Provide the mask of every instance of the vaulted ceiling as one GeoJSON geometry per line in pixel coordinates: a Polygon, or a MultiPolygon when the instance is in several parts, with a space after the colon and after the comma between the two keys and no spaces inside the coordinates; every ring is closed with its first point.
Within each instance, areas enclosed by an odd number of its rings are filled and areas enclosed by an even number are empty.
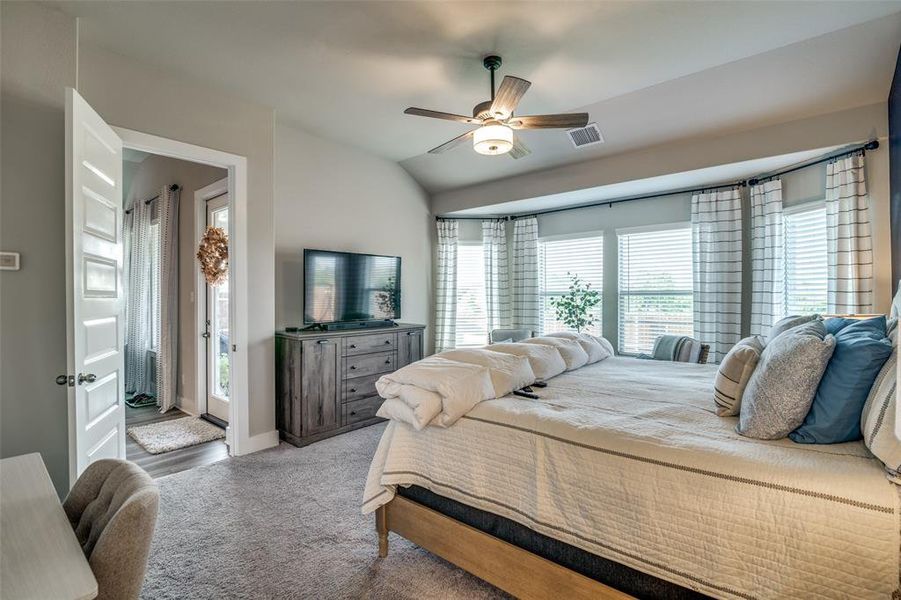
{"type": "Polygon", "coordinates": [[[324,137],[347,143],[399,163],[431,193],[683,138],[759,126],[886,100],[901,35],[901,2],[441,2],[51,2],[59,9],[80,18],[81,43],[96,46],[218,85],[236,95],[274,108],[280,118],[324,137]],[[490,95],[481,57],[492,52],[505,59],[500,74],[513,74],[533,82],[517,114],[588,110],[607,140],[602,145],[576,150],[562,131],[529,131],[523,136],[534,153],[520,160],[482,156],[465,147],[443,155],[425,155],[427,150],[467,130],[464,125],[403,115],[407,105],[465,114],[490,95]]]}

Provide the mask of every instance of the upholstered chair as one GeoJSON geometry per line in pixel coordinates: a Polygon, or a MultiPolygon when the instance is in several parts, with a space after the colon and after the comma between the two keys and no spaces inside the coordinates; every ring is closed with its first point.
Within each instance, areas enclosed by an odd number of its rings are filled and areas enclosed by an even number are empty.
{"type": "Polygon", "coordinates": [[[125,600],[138,598],[143,582],[152,538],[158,512],[159,492],[154,482],[144,470],[127,460],[103,459],[92,463],[77,480],[63,505],[67,515],[98,582],[99,600],[125,600]]]}
{"type": "Polygon", "coordinates": [[[508,342],[506,341],[519,342],[534,337],[534,332],[527,329],[494,329],[489,334],[489,342],[493,343],[508,342]]]}

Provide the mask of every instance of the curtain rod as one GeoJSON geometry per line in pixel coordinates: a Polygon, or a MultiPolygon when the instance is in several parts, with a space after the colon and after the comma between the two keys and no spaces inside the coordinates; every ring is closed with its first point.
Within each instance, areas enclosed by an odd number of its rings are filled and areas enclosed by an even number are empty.
{"type": "Polygon", "coordinates": [[[644,200],[674,195],[699,192],[734,187],[743,187],[747,185],[755,185],[763,181],[767,180],[811,166],[856,153],[879,149],[879,141],[874,139],[867,142],[823,157],[815,160],[802,163],[784,170],[736,182],[699,188],[675,190],[633,197],[601,201],[585,204],[520,214],[497,217],[485,216],[464,216],[460,217],[442,216],[436,216],[436,220],[513,220],[520,218],[542,215],[607,205],[611,207],[615,204],[637,200],[644,200]]]}
{"type": "Polygon", "coordinates": [[[864,153],[868,150],[874,150],[878,149],[880,145],[878,141],[874,139],[862,144],[840,151],[825,156],[818,159],[803,162],[791,167],[778,171],[759,176],[748,180],[748,185],[756,185],[759,183],[770,180],[783,175],[838,158],[851,155],[860,152],[864,153]]]}
{"type": "Polygon", "coordinates": [[[599,201],[591,203],[533,212],[499,217],[473,217],[466,216],[460,217],[436,216],[436,220],[511,220],[560,212],[603,206],[611,207],[615,204],[637,200],[642,200],[668,196],[745,186],[745,181],[737,181],[731,183],[694,188],[675,190],[633,197],[599,201]]]}
{"type": "MultiPolygon", "coordinates": [[[[159,199],[160,195],[158,194],[144,201],[144,204],[147,205],[151,204],[154,201],[159,199]]],[[[169,191],[175,191],[181,188],[178,184],[173,184],[169,186],[169,191]]],[[[134,208],[125,210],[125,214],[130,214],[134,208]]]]}

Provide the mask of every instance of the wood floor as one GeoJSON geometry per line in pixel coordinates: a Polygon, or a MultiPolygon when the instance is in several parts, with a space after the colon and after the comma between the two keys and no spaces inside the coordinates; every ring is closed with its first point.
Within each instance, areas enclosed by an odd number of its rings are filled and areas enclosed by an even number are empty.
{"type": "MultiPolygon", "coordinates": [[[[194,446],[154,455],[147,452],[130,437],[126,435],[126,451],[127,459],[138,464],[154,478],[177,473],[198,466],[210,464],[228,458],[227,447],[223,439],[217,440],[194,446]]],[[[137,409],[126,406],[126,427],[155,423],[190,416],[176,408],[172,409],[161,415],[155,405],[137,409]]]]}

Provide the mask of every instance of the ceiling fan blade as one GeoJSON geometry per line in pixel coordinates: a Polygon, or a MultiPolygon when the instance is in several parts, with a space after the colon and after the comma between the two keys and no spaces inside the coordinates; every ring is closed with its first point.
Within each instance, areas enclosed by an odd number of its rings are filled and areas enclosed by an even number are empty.
{"type": "Polygon", "coordinates": [[[511,76],[505,76],[499,87],[489,110],[489,112],[492,118],[503,119],[508,118],[514,112],[522,97],[531,85],[529,81],[519,78],[511,76]]]}
{"type": "Polygon", "coordinates": [[[453,149],[472,138],[472,136],[475,130],[463,134],[451,140],[428,151],[430,153],[435,154],[444,152],[453,149]]]}
{"type": "Polygon", "coordinates": [[[412,107],[410,107],[403,112],[406,114],[441,119],[459,122],[467,124],[481,124],[481,120],[474,118],[455,114],[412,107]]]}
{"type": "Polygon", "coordinates": [[[509,126],[515,129],[576,128],[583,127],[588,124],[589,117],[589,113],[568,113],[564,114],[539,115],[527,116],[516,116],[508,122],[509,126]]]}
{"type": "Polygon", "coordinates": [[[519,136],[514,136],[513,144],[512,148],[509,153],[512,158],[517,159],[524,157],[531,154],[531,150],[524,144],[519,136]]]}

